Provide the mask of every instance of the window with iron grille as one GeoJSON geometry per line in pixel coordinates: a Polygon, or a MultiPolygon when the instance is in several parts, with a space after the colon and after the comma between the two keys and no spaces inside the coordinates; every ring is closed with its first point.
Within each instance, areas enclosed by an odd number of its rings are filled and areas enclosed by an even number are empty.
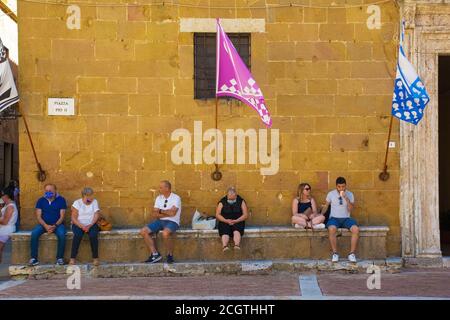
{"type": "MultiPolygon", "coordinates": [[[[216,33],[194,33],[194,99],[204,99],[215,98],[216,72],[216,33]]],[[[232,34],[227,34],[247,67],[250,69],[251,48],[250,33],[230,33],[232,34]]]]}

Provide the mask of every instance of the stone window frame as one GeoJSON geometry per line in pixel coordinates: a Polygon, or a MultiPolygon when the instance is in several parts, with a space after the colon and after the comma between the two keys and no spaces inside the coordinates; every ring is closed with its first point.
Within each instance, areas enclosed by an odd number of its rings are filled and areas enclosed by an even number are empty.
{"type": "MultiPolygon", "coordinates": [[[[216,33],[204,32],[195,32],[193,35],[193,41],[194,69],[193,73],[194,83],[194,99],[211,99],[215,98],[216,74],[216,33]]],[[[251,70],[251,33],[226,33],[236,48],[239,54],[249,70],[251,70]]]]}

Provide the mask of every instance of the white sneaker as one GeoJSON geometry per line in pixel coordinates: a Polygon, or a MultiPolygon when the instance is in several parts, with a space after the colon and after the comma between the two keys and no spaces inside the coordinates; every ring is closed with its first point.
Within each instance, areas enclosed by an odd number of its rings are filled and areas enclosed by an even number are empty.
{"type": "Polygon", "coordinates": [[[325,224],[321,223],[319,224],[317,224],[313,226],[313,229],[325,229],[325,224]]]}
{"type": "Polygon", "coordinates": [[[297,228],[304,229],[304,226],[298,225],[300,224],[295,224],[294,227],[297,228]]]}
{"type": "Polygon", "coordinates": [[[348,255],[348,260],[353,263],[357,262],[356,257],[354,253],[352,253],[348,255]]]}
{"type": "Polygon", "coordinates": [[[335,252],[332,256],[332,262],[338,262],[339,260],[339,255],[336,253],[335,252]]]}

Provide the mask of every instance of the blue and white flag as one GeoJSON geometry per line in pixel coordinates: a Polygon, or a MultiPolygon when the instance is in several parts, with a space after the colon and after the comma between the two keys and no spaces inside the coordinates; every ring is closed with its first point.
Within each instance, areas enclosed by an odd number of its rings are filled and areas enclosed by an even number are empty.
{"type": "Polygon", "coordinates": [[[3,44],[0,38],[0,112],[1,112],[12,105],[19,101],[19,98],[10,66],[9,61],[6,54],[6,49],[3,44]]]}
{"type": "Polygon", "coordinates": [[[395,83],[392,104],[392,115],[400,119],[411,123],[417,125],[423,116],[425,107],[430,100],[425,87],[418,75],[413,66],[408,60],[403,49],[404,23],[403,21],[401,30],[399,50],[397,67],[395,83]]]}

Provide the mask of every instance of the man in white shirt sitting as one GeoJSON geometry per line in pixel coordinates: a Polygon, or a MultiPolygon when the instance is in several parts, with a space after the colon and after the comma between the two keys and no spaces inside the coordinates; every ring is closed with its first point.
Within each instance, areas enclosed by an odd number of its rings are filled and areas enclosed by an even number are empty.
{"type": "Polygon", "coordinates": [[[141,229],[140,233],[143,237],[145,242],[151,253],[150,257],[144,262],[149,263],[154,263],[160,261],[162,258],[156,247],[155,241],[152,236],[161,231],[167,251],[167,263],[174,263],[173,252],[173,242],[171,238],[172,234],[174,234],[179,227],[180,223],[181,207],[181,198],[171,191],[171,183],[166,180],[160,181],[159,189],[160,195],[155,200],[153,211],[156,220],[141,229]]]}
{"type": "Polygon", "coordinates": [[[333,252],[332,255],[332,262],[339,262],[339,256],[337,252],[337,228],[345,228],[350,230],[351,234],[351,248],[347,259],[351,262],[356,263],[357,261],[355,253],[359,237],[359,228],[355,219],[350,217],[352,211],[355,205],[355,201],[353,193],[346,189],[346,181],[344,177],[338,177],[336,180],[336,189],[329,192],[326,198],[326,204],[322,209],[323,214],[327,211],[329,206],[331,206],[331,212],[326,227],[328,228],[330,244],[333,252]]]}

